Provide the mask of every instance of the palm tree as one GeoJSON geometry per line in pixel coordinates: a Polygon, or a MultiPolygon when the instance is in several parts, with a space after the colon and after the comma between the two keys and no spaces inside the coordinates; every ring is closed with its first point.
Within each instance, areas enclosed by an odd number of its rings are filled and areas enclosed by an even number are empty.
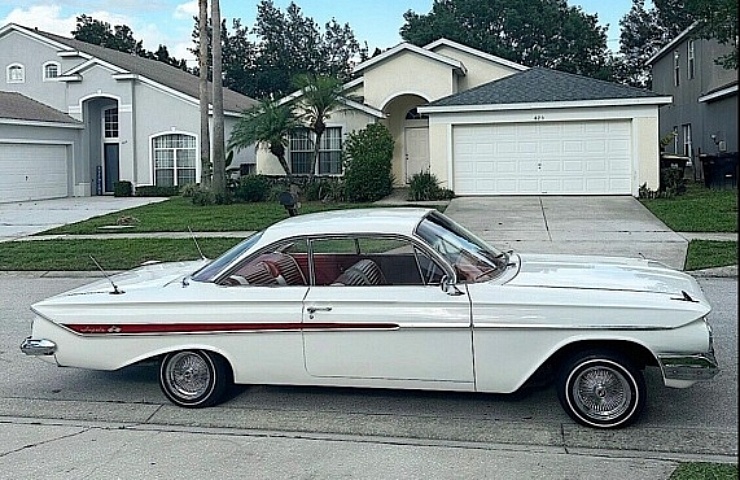
{"type": "Polygon", "coordinates": [[[216,195],[224,195],[226,191],[224,133],[223,85],[222,72],[221,24],[221,18],[219,0],[211,0],[212,26],[213,31],[212,36],[213,76],[212,80],[213,88],[213,96],[212,100],[213,108],[213,171],[212,188],[216,195]]]}
{"type": "Polygon", "coordinates": [[[262,143],[266,144],[270,152],[277,158],[291,184],[293,180],[292,173],[285,156],[289,134],[300,125],[291,108],[286,104],[280,105],[277,101],[267,98],[258,105],[246,110],[233,128],[229,142],[229,147],[238,151],[249,146],[262,143]]]}
{"type": "Polygon", "coordinates": [[[296,87],[301,90],[302,96],[295,106],[298,117],[315,135],[314,154],[314,161],[310,176],[310,180],[318,173],[321,139],[326,129],[326,122],[330,115],[340,107],[342,96],[342,84],[337,78],[325,75],[304,74],[297,77],[295,81],[296,87]]]}
{"type": "Polygon", "coordinates": [[[209,106],[208,81],[207,77],[209,65],[208,58],[208,37],[207,33],[208,11],[207,0],[198,0],[199,8],[198,26],[199,34],[199,52],[198,56],[199,76],[199,91],[200,125],[201,183],[202,187],[209,187],[211,178],[210,147],[209,122],[209,106]]]}

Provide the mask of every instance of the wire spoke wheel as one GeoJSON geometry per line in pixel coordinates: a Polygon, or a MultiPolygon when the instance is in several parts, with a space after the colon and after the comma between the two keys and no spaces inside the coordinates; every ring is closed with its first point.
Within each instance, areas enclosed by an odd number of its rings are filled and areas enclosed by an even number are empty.
{"type": "Polygon", "coordinates": [[[163,392],[170,401],[180,406],[193,408],[211,406],[219,402],[232,382],[231,370],[228,364],[222,357],[205,351],[191,350],[169,353],[162,361],[160,369],[160,385],[163,392]]]}
{"type": "Polygon", "coordinates": [[[558,378],[558,396],[565,411],[576,421],[587,426],[602,428],[614,428],[626,426],[636,420],[644,406],[646,398],[646,390],[644,378],[641,371],[634,366],[631,361],[618,354],[606,351],[591,351],[577,354],[564,364],[558,378]]]}

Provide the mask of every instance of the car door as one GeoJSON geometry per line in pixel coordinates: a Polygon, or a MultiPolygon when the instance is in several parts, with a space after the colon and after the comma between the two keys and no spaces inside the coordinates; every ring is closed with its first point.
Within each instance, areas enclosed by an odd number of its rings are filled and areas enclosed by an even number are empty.
{"type": "Polygon", "coordinates": [[[306,369],[313,376],[372,380],[370,384],[384,386],[406,381],[408,385],[431,386],[444,383],[446,388],[455,388],[455,383],[473,386],[473,368],[470,303],[466,293],[451,295],[443,292],[439,284],[445,272],[440,266],[408,239],[373,236],[342,237],[311,240],[313,282],[304,302],[303,317],[304,352],[306,369]]]}

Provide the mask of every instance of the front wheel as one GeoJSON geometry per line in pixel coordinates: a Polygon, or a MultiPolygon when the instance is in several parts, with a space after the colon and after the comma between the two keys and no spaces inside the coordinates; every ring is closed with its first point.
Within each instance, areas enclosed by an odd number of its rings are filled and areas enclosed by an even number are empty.
{"type": "Polygon", "coordinates": [[[209,352],[198,350],[186,350],[171,353],[164,357],[161,364],[159,377],[161,389],[167,398],[176,405],[189,408],[209,407],[217,404],[223,397],[232,382],[231,370],[227,362],[221,357],[209,352]]]}
{"type": "Polygon", "coordinates": [[[575,421],[588,426],[607,429],[627,426],[638,418],[646,402],[646,387],[642,372],[628,359],[616,353],[605,351],[590,351],[580,353],[570,358],[563,366],[558,377],[557,387],[559,400],[564,409],[575,421]]]}

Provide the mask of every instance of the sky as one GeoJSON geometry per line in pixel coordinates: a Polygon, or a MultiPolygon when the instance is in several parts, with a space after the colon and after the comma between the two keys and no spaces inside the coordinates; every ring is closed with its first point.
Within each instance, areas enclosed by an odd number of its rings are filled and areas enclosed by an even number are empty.
{"type": "MultiPolygon", "coordinates": [[[[166,45],[171,55],[180,58],[193,58],[187,49],[192,47],[191,33],[194,25],[193,18],[198,12],[197,0],[3,0],[0,4],[0,27],[10,22],[66,36],[75,28],[75,18],[82,14],[116,25],[126,24],[132,29],[134,37],[143,41],[144,48],[155,51],[160,43],[166,45]]],[[[358,41],[367,42],[370,53],[376,48],[385,49],[393,46],[401,41],[399,30],[404,23],[403,15],[408,9],[423,15],[431,10],[433,0],[294,0],[305,16],[312,17],[321,27],[333,18],[342,24],[349,23],[358,41]]],[[[632,0],[568,0],[569,5],[581,7],[587,14],[598,14],[599,23],[603,26],[609,23],[608,46],[612,51],[618,51],[619,21],[630,9],[632,0]]],[[[242,25],[253,26],[259,1],[221,0],[221,13],[223,18],[241,18],[242,25]]],[[[274,0],[274,5],[284,11],[291,0],[274,0]]]]}

